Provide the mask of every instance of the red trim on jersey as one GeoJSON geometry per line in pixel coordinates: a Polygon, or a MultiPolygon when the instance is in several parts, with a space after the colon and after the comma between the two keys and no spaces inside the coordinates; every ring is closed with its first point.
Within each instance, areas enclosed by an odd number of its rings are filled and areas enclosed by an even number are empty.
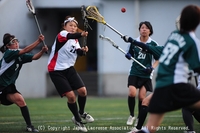
{"type": "Polygon", "coordinates": [[[48,66],[48,71],[54,71],[55,66],[57,61],[58,56],[58,52],[56,52],[50,62],[48,66]]]}
{"type": "Polygon", "coordinates": [[[76,44],[78,41],[78,39],[75,39],[76,44]]]}
{"type": "Polygon", "coordinates": [[[67,38],[60,35],[60,32],[58,35],[58,41],[61,42],[66,42],[67,40],[67,38]]]}
{"type": "Polygon", "coordinates": [[[62,96],[66,96],[67,93],[70,93],[68,92],[66,92],[62,94],[62,96]]]}

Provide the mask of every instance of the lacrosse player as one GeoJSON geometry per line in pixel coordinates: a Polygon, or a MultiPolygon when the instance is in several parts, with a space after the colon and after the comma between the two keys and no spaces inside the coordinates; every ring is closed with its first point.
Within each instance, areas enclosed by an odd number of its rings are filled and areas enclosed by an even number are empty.
{"type": "MultiPolygon", "coordinates": [[[[198,109],[197,111],[192,109],[186,108],[182,108],[182,113],[183,119],[185,124],[188,129],[187,131],[184,131],[184,133],[195,133],[193,125],[194,121],[193,120],[193,116],[200,124],[200,112],[198,109]]],[[[157,59],[159,59],[160,56],[164,47],[165,46],[150,46],[143,43],[139,42],[135,40],[130,37],[124,36],[123,38],[125,42],[130,42],[137,46],[142,48],[142,50],[152,54],[157,59]]],[[[137,126],[136,124],[130,132],[127,133],[136,133],[134,132],[139,131],[142,127],[145,121],[148,111],[148,106],[151,99],[153,93],[150,93],[142,102],[142,103],[140,111],[138,118],[139,118],[138,121],[137,126]]],[[[200,78],[199,77],[198,82],[200,82],[200,78]]],[[[199,89],[199,84],[197,88],[199,89]]]]}
{"type": "MultiPolygon", "coordinates": [[[[184,133],[196,133],[194,130],[194,121],[193,116],[200,124],[200,110],[195,110],[188,107],[183,107],[182,110],[182,115],[184,122],[186,126],[187,127],[188,127],[187,131],[184,131],[184,133]]],[[[194,75],[196,82],[196,86],[198,90],[199,88],[200,77],[198,75],[198,79],[196,79],[197,77],[197,75],[194,75]]],[[[194,72],[192,70],[189,74],[189,82],[191,82],[193,75],[194,72]]]]}
{"type": "Polygon", "coordinates": [[[84,56],[87,51],[88,53],[88,47],[86,46],[81,48],[79,43],[78,40],[79,38],[84,37],[88,35],[88,32],[84,31],[80,32],[81,33],[77,32],[78,28],[78,23],[75,19],[74,17],[67,16],[65,20],[64,21],[62,29],[58,34],[52,47],[52,49],[48,62],[48,69],[50,76],[50,77],[56,88],[61,97],[67,97],[68,101],[67,102],[68,107],[72,113],[73,115],[72,120],[78,128],[78,130],[82,131],[83,132],[87,132],[87,129],[84,124],[86,124],[82,121],[82,117],[86,122],[93,122],[94,120],[92,116],[85,112],[84,112],[86,101],[87,91],[85,86],[81,78],[74,68],[74,65],[78,56],[84,56]],[[78,99],[79,111],[76,101],[76,97],[74,91],[78,91],[78,99]]]}
{"type": "Polygon", "coordinates": [[[189,67],[196,72],[200,73],[200,51],[198,48],[200,44],[200,40],[195,37],[195,31],[200,22],[200,8],[195,5],[189,5],[184,7],[181,13],[180,20],[180,31],[175,31],[171,33],[166,43],[161,55],[159,59],[159,64],[156,81],[156,85],[155,90],[150,101],[149,108],[149,117],[145,128],[137,133],[154,133],[162,121],[165,113],[171,111],[179,109],[183,107],[188,107],[198,109],[200,109],[200,91],[196,89],[196,87],[188,83],[188,79],[189,67]]]}
{"type": "MultiPolygon", "coordinates": [[[[139,100],[138,109],[140,110],[142,102],[142,101],[146,96],[146,92],[148,91],[152,92],[152,82],[151,80],[153,75],[152,74],[153,71],[156,66],[158,65],[158,61],[155,61],[152,65],[153,58],[156,59],[151,54],[144,51],[139,47],[136,46],[132,44],[130,44],[127,51],[126,58],[131,59],[131,57],[135,58],[138,61],[145,66],[146,66],[146,69],[145,69],[135,62],[133,62],[131,68],[130,73],[128,79],[128,86],[129,90],[128,99],[128,105],[130,116],[129,116],[126,124],[128,125],[132,125],[135,118],[134,116],[135,100],[137,89],[139,89],[139,97],[138,95],[139,100]]],[[[147,21],[146,21],[139,23],[139,28],[140,36],[136,39],[138,42],[142,42],[146,44],[147,45],[154,46],[158,46],[158,44],[152,39],[150,37],[153,33],[153,29],[151,23],[147,21]]],[[[137,123],[137,119],[136,122],[134,123],[137,123]]]]}
{"type": "MultiPolygon", "coordinates": [[[[146,44],[135,40],[130,37],[126,36],[123,36],[123,38],[125,42],[129,42],[133,45],[139,47],[144,51],[147,53],[149,53],[153,55],[156,61],[157,60],[158,60],[161,54],[164,47],[165,46],[160,46],[146,45],[146,44]]],[[[146,97],[143,99],[139,112],[138,116],[138,120],[136,124],[135,122],[133,129],[129,132],[127,133],[133,133],[140,130],[142,127],[146,118],[148,112],[148,108],[149,102],[151,98],[153,93],[150,94],[146,97]]]]}
{"type": "Polygon", "coordinates": [[[23,49],[19,49],[19,42],[17,38],[15,38],[15,36],[8,33],[5,33],[3,37],[3,45],[0,49],[2,53],[5,53],[0,61],[0,104],[5,105],[10,105],[14,103],[15,104],[20,108],[22,115],[27,125],[26,130],[29,132],[38,132],[38,130],[32,125],[30,117],[28,108],[24,99],[21,93],[16,89],[15,82],[17,80],[18,76],[23,64],[39,59],[48,49],[47,46],[43,47],[41,51],[34,55],[33,54],[29,54],[27,53],[31,51],[37,46],[44,40],[44,36],[40,35],[36,41],[23,49]]]}

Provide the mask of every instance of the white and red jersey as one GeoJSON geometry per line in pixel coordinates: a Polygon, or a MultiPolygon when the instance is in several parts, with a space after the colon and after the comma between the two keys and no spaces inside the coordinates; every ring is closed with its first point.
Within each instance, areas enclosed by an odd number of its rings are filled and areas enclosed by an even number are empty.
{"type": "Polygon", "coordinates": [[[72,66],[74,66],[75,63],[77,58],[77,54],[76,49],[79,49],[80,47],[80,43],[79,45],[78,39],[68,39],[67,36],[68,32],[66,30],[62,30],[57,36],[52,47],[52,48],[48,61],[48,71],[63,70],[68,68],[72,66]]]}

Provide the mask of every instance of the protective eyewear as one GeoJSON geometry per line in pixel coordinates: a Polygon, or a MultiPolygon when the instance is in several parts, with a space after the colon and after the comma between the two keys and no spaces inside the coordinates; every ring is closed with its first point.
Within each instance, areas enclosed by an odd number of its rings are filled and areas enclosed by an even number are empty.
{"type": "Polygon", "coordinates": [[[15,43],[19,43],[19,40],[16,38],[14,38],[11,40],[10,41],[8,44],[10,45],[15,43]]]}

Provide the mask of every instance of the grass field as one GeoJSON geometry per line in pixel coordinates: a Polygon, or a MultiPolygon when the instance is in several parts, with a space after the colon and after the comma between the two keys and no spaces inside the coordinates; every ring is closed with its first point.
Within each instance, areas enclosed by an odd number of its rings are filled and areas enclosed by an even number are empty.
{"type": "MultiPolygon", "coordinates": [[[[128,116],[127,98],[116,98],[112,97],[108,98],[102,97],[104,98],[94,97],[88,97],[86,107],[86,111],[88,112],[95,118],[95,122],[86,124],[89,133],[125,133],[130,130],[131,126],[126,126],[126,121],[129,115],[128,116]]],[[[79,132],[74,129],[74,125],[71,121],[72,115],[67,106],[66,102],[66,98],[54,97],[53,98],[31,99],[26,99],[27,104],[30,112],[33,125],[41,131],[39,132],[50,133],[56,132],[59,133],[74,133],[79,132]]],[[[15,105],[8,106],[4,106],[0,105],[0,133],[8,132],[11,133],[21,133],[25,131],[25,123],[21,115],[20,109],[15,105]]],[[[183,130],[180,128],[185,128],[181,115],[181,110],[176,111],[172,112],[166,114],[164,120],[162,124],[159,128],[158,133],[183,133],[183,130]],[[180,129],[174,129],[178,127],[180,129]]],[[[197,133],[200,133],[200,128],[199,124],[195,119],[195,128],[197,133]]],[[[135,114],[136,116],[138,112],[137,106],[136,104],[135,114]]]]}

